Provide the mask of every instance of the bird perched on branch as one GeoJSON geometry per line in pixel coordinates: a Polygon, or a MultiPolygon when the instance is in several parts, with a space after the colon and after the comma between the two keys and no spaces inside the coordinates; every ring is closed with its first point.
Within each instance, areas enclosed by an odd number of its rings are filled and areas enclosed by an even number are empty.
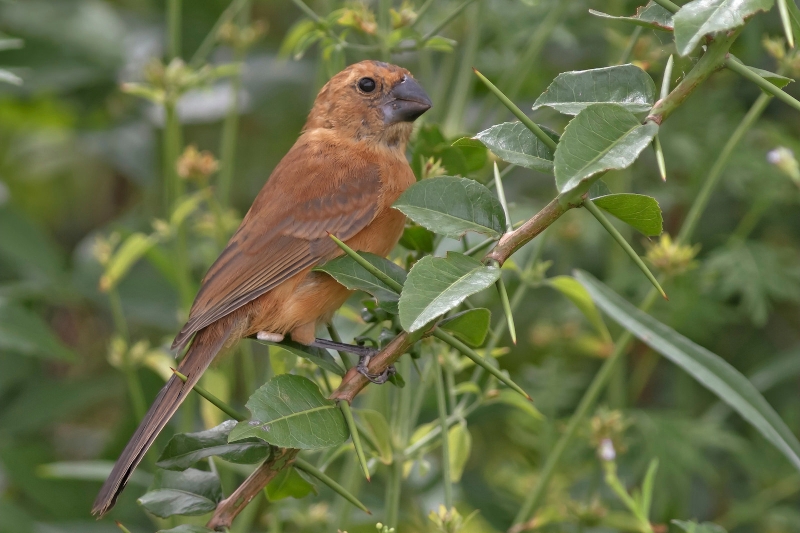
{"type": "MultiPolygon", "coordinates": [[[[384,256],[394,247],[403,231],[405,216],[390,206],[415,179],[404,154],[414,121],[432,106],[429,97],[407,70],[383,62],[363,61],[336,74],[320,91],[297,142],[275,168],[233,237],[205,276],[187,322],[173,342],[173,349],[189,347],[177,370],[188,378],[185,383],[175,375],[167,382],[122,453],[96,499],[92,512],[101,516],[109,510],[139,462],[218,352],[242,338],[253,336],[275,342],[290,334],[292,340],[306,345],[341,348],[368,357],[366,349],[314,338],[317,324],[329,320],[351,293],[328,275],[311,269],[343,253],[329,236],[333,234],[354,249],[384,256]]],[[[384,382],[387,375],[371,376],[362,361],[358,369],[373,381],[384,382]]]]}

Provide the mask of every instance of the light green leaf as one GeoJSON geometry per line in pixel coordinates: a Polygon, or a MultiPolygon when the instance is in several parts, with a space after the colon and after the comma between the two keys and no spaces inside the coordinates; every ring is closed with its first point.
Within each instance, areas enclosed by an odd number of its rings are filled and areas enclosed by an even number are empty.
{"type": "Polygon", "coordinates": [[[76,354],[62,343],[39,315],[17,305],[0,303],[0,349],[18,354],[45,359],[68,361],[78,360],[76,354]]]}
{"type": "Polygon", "coordinates": [[[672,13],[651,0],[647,5],[637,8],[636,15],[628,17],[620,16],[614,16],[601,12],[589,9],[589,13],[602,18],[621,21],[641,26],[655,30],[672,31],[673,29],[672,13]]]}
{"type": "MultiPolygon", "coordinates": [[[[508,122],[493,126],[486,130],[480,132],[473,138],[482,143],[498,157],[509,163],[543,172],[553,173],[553,154],[547,146],[541,141],[524,125],[520,122],[508,122]]],[[[559,137],[554,133],[550,135],[557,141],[559,137]]]]}
{"type": "Polygon", "coordinates": [[[782,88],[796,80],[791,78],[775,73],[768,71],[749,66],[747,66],[748,69],[759,76],[765,79],[777,87],[782,88]]]}
{"type": "Polygon", "coordinates": [[[106,266],[105,271],[100,280],[100,289],[104,291],[108,291],[115,287],[125,276],[134,264],[154,246],[158,243],[158,237],[155,235],[147,235],[138,232],[130,235],[118,248],[114,253],[106,266]]]}
{"type": "Polygon", "coordinates": [[[680,55],[685,56],[690,54],[704,36],[711,33],[729,30],[743,25],[745,20],[759,11],[768,11],[773,6],[774,0],[695,0],[684,5],[673,17],[676,48],[680,55]]]}
{"type": "Polygon", "coordinates": [[[450,477],[451,482],[455,483],[459,482],[471,452],[471,436],[467,428],[466,422],[456,424],[448,430],[447,440],[449,449],[450,477]]]}
{"type": "Polygon", "coordinates": [[[575,278],[568,276],[556,276],[545,280],[545,283],[560,292],[572,302],[588,320],[592,326],[605,341],[611,341],[611,336],[599,312],[586,289],[575,278]]]}
{"type": "Polygon", "coordinates": [[[594,204],[613,215],[620,220],[630,225],[647,236],[659,236],[663,230],[663,219],[661,210],[657,201],[653,198],[645,195],[631,194],[625,194],[611,194],[593,199],[594,204]]]}
{"type": "Polygon", "coordinates": [[[608,170],[626,168],[632,164],[644,148],[648,146],[658,131],[658,125],[652,122],[642,123],[629,111],[615,104],[594,104],[584,109],[568,124],[556,150],[554,163],[557,189],[563,194],[580,186],[584,181],[597,174],[608,170]]]}
{"type": "Polygon", "coordinates": [[[487,309],[483,308],[476,308],[467,310],[454,315],[442,321],[439,326],[470,346],[477,347],[483,344],[490,327],[491,312],[487,309]]]}
{"type": "Polygon", "coordinates": [[[227,442],[231,431],[236,425],[236,421],[228,420],[217,426],[208,430],[192,433],[178,433],[170,440],[156,463],[158,467],[169,470],[184,470],[198,461],[211,456],[217,456],[227,461],[239,464],[252,464],[265,460],[270,454],[270,446],[258,439],[253,439],[231,443],[227,442]]]}
{"type": "Polygon", "coordinates": [[[417,262],[411,270],[405,283],[399,303],[400,318],[401,324],[406,331],[412,332],[418,330],[433,320],[456,307],[469,296],[492,285],[500,277],[500,268],[488,267],[477,260],[457,252],[449,252],[446,258],[427,256],[417,262]]]}
{"type": "Polygon", "coordinates": [[[630,64],[587,70],[560,73],[533,105],[534,110],[547,106],[565,114],[576,115],[582,110],[593,104],[615,104],[633,113],[648,111],[654,105],[656,94],[656,87],[651,77],[639,67],[630,64]]]}
{"type": "Polygon", "coordinates": [[[215,509],[217,504],[222,498],[222,492],[219,480],[216,474],[212,472],[206,472],[194,469],[188,469],[182,472],[174,472],[160,469],[156,474],[155,487],[136,501],[149,512],[159,517],[164,518],[175,515],[183,515],[192,516],[204,514],[215,509]]]}
{"type": "Polygon", "coordinates": [[[395,203],[394,207],[409,216],[412,220],[436,233],[458,239],[468,231],[472,231],[494,237],[498,237],[504,233],[506,225],[505,217],[499,201],[486,187],[470,179],[453,177],[437,177],[418,182],[405,191],[395,203]]]}
{"type": "Polygon", "coordinates": [[[387,422],[383,415],[377,411],[366,409],[360,409],[355,411],[366,428],[369,434],[371,441],[377,446],[377,450],[381,462],[388,465],[392,463],[392,452],[391,433],[387,422]]]}
{"type": "Polygon", "coordinates": [[[251,437],[256,437],[277,446],[304,449],[318,449],[336,446],[345,442],[349,434],[342,414],[334,401],[324,398],[316,384],[304,377],[284,373],[273,378],[260,388],[251,396],[246,405],[253,416],[253,420],[241,422],[231,431],[229,442],[235,442],[251,437]]]}
{"type": "Polygon", "coordinates": [[[257,341],[267,345],[276,346],[285,350],[290,353],[303,358],[315,364],[321,368],[343,377],[345,372],[327,350],[306,346],[287,339],[285,339],[279,343],[273,343],[265,341],[257,341]]]}
{"type": "Polygon", "coordinates": [[[542,420],[545,418],[538,409],[534,407],[533,403],[511,389],[500,389],[500,390],[492,392],[487,401],[486,404],[497,403],[502,403],[519,409],[536,419],[542,420]]]}
{"type": "Polygon", "coordinates": [[[310,494],[318,494],[316,486],[299,473],[295,467],[284,468],[284,469],[270,481],[266,488],[266,491],[270,501],[276,501],[290,497],[297,499],[302,498],[310,494]]]}
{"type": "Polygon", "coordinates": [[[688,533],[727,533],[726,529],[716,524],[709,522],[698,523],[694,521],[672,520],[671,522],[679,527],[684,531],[688,533]]]}
{"type": "MultiPolygon", "coordinates": [[[[351,256],[345,255],[328,262],[314,269],[328,274],[350,290],[361,290],[375,297],[378,302],[397,302],[400,295],[360,265],[351,256]]],[[[407,274],[401,267],[385,258],[366,252],[357,253],[378,269],[400,284],[404,284],[407,274]]]]}
{"type": "Polygon", "coordinates": [[[586,288],[597,305],[613,319],[643,342],[682,368],[701,384],[727,403],[788,458],[793,465],[800,470],[800,443],[780,417],[747,378],[719,356],[701,347],[632,305],[588,273],[577,271],[576,277],[586,288]]]}

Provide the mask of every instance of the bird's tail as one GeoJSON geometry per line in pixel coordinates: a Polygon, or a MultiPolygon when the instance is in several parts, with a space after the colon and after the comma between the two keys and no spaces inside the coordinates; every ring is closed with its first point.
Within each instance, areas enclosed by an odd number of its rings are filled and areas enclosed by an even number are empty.
{"type": "Polygon", "coordinates": [[[131,475],[161,431],[197,382],[216,354],[221,350],[231,333],[231,327],[224,328],[219,322],[198,332],[190,348],[178,367],[178,371],[189,379],[184,383],[178,376],[173,375],[162,389],[117,461],[94,502],[92,513],[101,517],[113,507],[118,496],[124,488],[131,475]]]}

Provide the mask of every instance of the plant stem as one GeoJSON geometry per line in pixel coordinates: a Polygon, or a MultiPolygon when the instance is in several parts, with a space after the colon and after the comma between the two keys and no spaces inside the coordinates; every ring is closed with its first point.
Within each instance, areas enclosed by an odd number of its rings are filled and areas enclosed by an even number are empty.
{"type": "Polygon", "coordinates": [[[655,2],[669,11],[675,14],[681,7],[674,3],[669,0],[654,0],[655,2]]]}
{"type": "Polygon", "coordinates": [[[448,433],[446,395],[442,367],[437,354],[434,354],[433,360],[435,365],[435,379],[438,413],[442,437],[441,441],[442,459],[442,470],[444,489],[444,504],[447,510],[453,509],[453,503],[452,484],[450,470],[450,464],[449,443],[447,437],[448,433]]]}
{"type": "Polygon", "coordinates": [[[543,143],[554,153],[556,149],[557,143],[549,136],[511,101],[508,97],[504,94],[490,81],[481,73],[476,69],[472,69],[478,77],[497,98],[543,143]]]}
{"type": "Polygon", "coordinates": [[[656,278],[650,271],[643,261],[619,232],[602,213],[601,211],[590,199],[586,198],[584,202],[584,207],[591,213],[617,242],[634,262],[647,278],[666,300],[668,299],[663,289],[656,278]]]}
{"type": "Polygon", "coordinates": [[[420,41],[425,42],[437,35],[441,31],[451,22],[460,15],[462,11],[476,0],[466,0],[446,17],[433,29],[426,34],[420,41]]]}
{"type": "MultiPolygon", "coordinates": [[[[239,94],[242,88],[242,72],[241,68],[231,79],[231,102],[223,124],[220,151],[220,170],[218,178],[218,193],[219,201],[224,209],[230,206],[230,196],[235,166],[239,117],[239,94]]],[[[243,62],[245,55],[245,49],[236,49],[234,56],[234,62],[239,63],[243,62]]]]}
{"type": "Polygon", "coordinates": [[[297,456],[294,462],[295,467],[305,472],[319,480],[355,506],[362,510],[368,514],[372,514],[367,507],[348,491],[331,478],[308,462],[297,456]]]}
{"type": "Polygon", "coordinates": [[[363,448],[357,427],[353,417],[349,402],[343,400],[343,401],[338,402],[343,413],[350,432],[355,451],[364,474],[367,480],[370,481],[370,474],[363,448]]]}
{"type": "Polygon", "coordinates": [[[137,421],[141,421],[144,417],[147,410],[147,406],[138,373],[130,358],[130,339],[128,330],[120,297],[116,287],[112,287],[108,292],[109,301],[113,320],[117,333],[122,337],[125,342],[125,349],[122,355],[123,359],[122,361],[123,369],[126,379],[128,391],[132,405],[137,421]]]}
{"type": "Polygon", "coordinates": [[[388,526],[396,528],[398,524],[401,491],[403,462],[396,456],[392,462],[386,489],[386,502],[385,519],[388,526]]]}
{"type": "Polygon", "coordinates": [[[620,58],[618,64],[622,65],[628,63],[631,57],[636,44],[643,30],[643,26],[637,26],[632,33],[627,45],[620,58]]]}
{"type": "Polygon", "coordinates": [[[181,8],[182,0],[167,0],[167,15],[168,37],[168,58],[171,60],[180,57],[181,53],[181,8]]]}
{"type": "Polygon", "coordinates": [[[501,265],[514,253],[525,244],[534,238],[542,232],[573,206],[562,206],[558,197],[550,202],[540,211],[516,230],[510,233],[506,233],[500,240],[496,247],[485,257],[488,259],[492,259],[496,261],[501,265]]]}
{"type": "Polygon", "coordinates": [[[356,261],[360,265],[371,274],[377,278],[397,293],[399,294],[403,287],[400,283],[396,281],[373,265],[335,236],[329,233],[329,236],[345,253],[356,261]]]}
{"type": "MultiPolygon", "coordinates": [[[[466,22],[469,29],[463,45],[463,51],[458,70],[453,83],[453,90],[448,99],[448,109],[442,127],[445,135],[453,135],[463,131],[465,113],[473,87],[473,81],[470,75],[470,68],[474,64],[478,51],[483,19],[481,15],[482,5],[478,4],[471,8],[466,22]]],[[[452,17],[460,13],[459,9],[464,8],[474,0],[466,0],[452,17]]]]}
{"type": "Polygon", "coordinates": [[[733,57],[728,57],[725,61],[725,66],[736,73],[759,86],[763,90],[792,107],[796,110],[800,110],[800,101],[799,101],[775,85],[751,70],[737,59],[733,57]]]}
{"type": "MultiPolygon", "coordinates": [[[[239,413],[233,408],[211,393],[204,388],[197,384],[192,387],[192,390],[232,418],[240,422],[246,420],[247,417],[239,413]]],[[[189,378],[176,370],[172,371],[179,379],[185,383],[189,378]]]]}
{"type": "Polygon", "coordinates": [[[241,10],[250,3],[251,0],[233,0],[223,12],[217,20],[196,51],[190,60],[189,65],[194,68],[200,67],[206,59],[216,43],[218,36],[219,29],[224,25],[232,21],[241,10]]]}

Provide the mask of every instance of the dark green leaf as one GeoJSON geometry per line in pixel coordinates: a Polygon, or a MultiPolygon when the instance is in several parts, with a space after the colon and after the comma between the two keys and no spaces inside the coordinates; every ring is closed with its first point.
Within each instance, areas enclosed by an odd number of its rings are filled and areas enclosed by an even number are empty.
{"type": "Polygon", "coordinates": [[[630,17],[614,16],[601,12],[589,9],[589,12],[593,15],[608,19],[622,21],[656,30],[673,31],[672,13],[651,0],[647,5],[637,8],[637,14],[630,17]]]}
{"type": "Polygon", "coordinates": [[[211,429],[193,433],[180,433],[173,436],[158,459],[157,466],[169,470],[184,470],[200,460],[212,456],[217,456],[227,461],[240,464],[252,464],[262,461],[270,455],[270,447],[261,440],[253,439],[232,443],[228,442],[229,433],[236,425],[236,421],[229,420],[211,429]]]}
{"type": "Polygon", "coordinates": [[[500,268],[489,267],[474,259],[459,253],[449,252],[446,258],[427,256],[416,263],[408,275],[399,303],[400,318],[401,324],[406,331],[413,332],[457,306],[469,296],[490,286],[499,278],[500,268]]]}
{"type": "Polygon", "coordinates": [[[36,314],[20,306],[0,303],[0,349],[23,355],[47,359],[53,359],[67,361],[73,361],[77,359],[76,354],[64,345],[52,332],[47,324],[36,314]]]}
{"type": "Polygon", "coordinates": [[[682,368],[701,384],[727,403],[788,458],[796,468],[800,470],[800,443],[780,417],[747,378],[719,356],[701,347],[632,305],[595,278],[579,270],[575,276],[586,287],[596,304],[613,319],[643,342],[682,368]]]}
{"type": "MultiPolygon", "coordinates": [[[[354,290],[361,290],[370,294],[380,302],[396,302],[400,296],[392,289],[360,265],[350,256],[344,255],[319,266],[315,270],[325,272],[349,289],[354,290]]],[[[401,285],[405,282],[407,273],[399,266],[385,258],[365,252],[358,252],[360,256],[401,285]]]]}
{"type": "Polygon", "coordinates": [[[607,170],[626,168],[632,164],[644,148],[649,146],[658,130],[658,125],[652,122],[642,123],[630,112],[615,104],[594,104],[582,110],[567,126],[556,151],[554,160],[556,184],[559,191],[563,193],[575,189],[592,176],[607,170]]]}
{"type": "Polygon", "coordinates": [[[295,467],[284,468],[284,469],[270,481],[266,488],[267,495],[270,501],[276,501],[290,497],[298,499],[302,498],[310,494],[317,494],[318,492],[315,485],[307,480],[295,467]]]}
{"type": "Polygon", "coordinates": [[[406,227],[403,234],[400,239],[399,244],[409,250],[413,250],[425,253],[433,253],[435,234],[429,230],[421,226],[414,225],[406,227]]]}
{"type": "Polygon", "coordinates": [[[716,32],[725,31],[744,25],[745,20],[759,11],[768,11],[772,6],[775,0],[695,0],[684,5],[673,17],[676,48],[680,55],[685,56],[691,52],[705,35],[716,32]]]}
{"type": "Polygon", "coordinates": [[[159,470],[156,475],[154,489],[145,494],[136,501],[151,513],[159,517],[164,518],[175,515],[186,515],[191,516],[204,514],[215,509],[217,504],[223,498],[220,483],[216,474],[212,472],[205,472],[194,469],[188,469],[182,472],[173,472],[165,470],[159,470]]]}
{"type": "Polygon", "coordinates": [[[472,172],[479,170],[488,162],[488,154],[486,148],[482,143],[467,138],[463,138],[456,141],[451,145],[463,155],[466,165],[467,171],[472,172]]]}
{"type": "Polygon", "coordinates": [[[439,327],[451,333],[460,340],[469,345],[475,347],[482,345],[489,330],[490,324],[491,313],[488,309],[482,308],[477,308],[464,311],[447,318],[440,323],[439,327]]]}
{"type": "Polygon", "coordinates": [[[265,344],[277,346],[295,355],[308,360],[325,370],[329,371],[340,376],[344,375],[344,371],[327,350],[306,346],[287,339],[285,339],[279,343],[274,343],[262,341],[265,344]]]}
{"type": "Polygon", "coordinates": [[[195,525],[188,525],[184,524],[167,530],[160,530],[156,533],[215,533],[214,531],[204,527],[195,525]]]}
{"type": "Polygon", "coordinates": [[[722,526],[709,522],[698,523],[694,521],[672,520],[672,523],[678,526],[684,531],[688,533],[728,533],[722,526]]]}
{"type": "Polygon", "coordinates": [[[598,197],[605,196],[612,194],[606,183],[602,179],[598,179],[593,183],[588,192],[588,197],[593,200],[598,197]]]}
{"type": "Polygon", "coordinates": [[[253,416],[253,420],[241,422],[231,432],[229,440],[233,442],[252,437],[256,437],[280,447],[306,449],[318,449],[336,446],[344,442],[349,436],[343,416],[335,402],[324,398],[316,384],[304,377],[284,373],[273,378],[260,388],[251,396],[246,405],[253,416]]]}
{"type": "MultiPolygon", "coordinates": [[[[477,134],[474,139],[480,141],[498,157],[506,162],[543,172],[552,173],[553,169],[553,154],[547,146],[543,143],[524,125],[520,122],[508,122],[493,126],[477,134]]],[[[558,141],[558,135],[552,134],[553,139],[558,141]]]]}
{"type": "Polygon", "coordinates": [[[454,238],[461,238],[468,230],[496,237],[502,236],[506,226],[505,216],[499,201],[486,187],[472,180],[454,177],[437,177],[418,182],[405,191],[393,205],[419,224],[437,233],[454,238]]]}
{"type": "Polygon", "coordinates": [[[652,107],[656,96],[656,87],[651,77],[639,67],[630,64],[581,71],[560,73],[534,104],[533,109],[548,106],[562,113],[575,115],[592,104],[616,104],[630,112],[646,112],[652,107]]]}
{"type": "Polygon", "coordinates": [[[654,198],[645,195],[631,194],[614,194],[598,197],[593,200],[595,205],[615,216],[615,217],[628,224],[647,236],[659,236],[663,230],[663,222],[662,213],[658,203],[654,198]]]}

